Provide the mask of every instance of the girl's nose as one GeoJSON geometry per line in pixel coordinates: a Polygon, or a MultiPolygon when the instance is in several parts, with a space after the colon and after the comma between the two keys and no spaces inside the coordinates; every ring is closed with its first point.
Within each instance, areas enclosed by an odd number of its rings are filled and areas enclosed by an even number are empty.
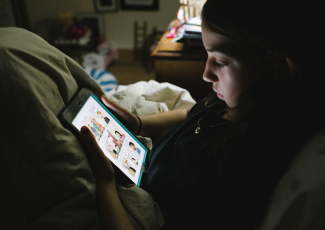
{"type": "Polygon", "coordinates": [[[205,69],[203,75],[203,77],[204,81],[213,83],[214,82],[218,81],[218,77],[213,71],[211,64],[208,59],[208,61],[206,63],[205,69]]]}

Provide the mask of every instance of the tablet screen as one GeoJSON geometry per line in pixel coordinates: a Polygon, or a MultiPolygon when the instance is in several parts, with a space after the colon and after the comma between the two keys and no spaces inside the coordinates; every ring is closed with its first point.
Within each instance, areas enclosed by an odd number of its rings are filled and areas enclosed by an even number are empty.
{"type": "Polygon", "coordinates": [[[113,163],[127,176],[135,183],[139,185],[141,178],[141,168],[148,150],[115,118],[113,114],[110,113],[94,95],[91,95],[84,104],[72,122],[72,123],[79,131],[82,126],[88,126],[104,153],[109,159],[113,163]]]}

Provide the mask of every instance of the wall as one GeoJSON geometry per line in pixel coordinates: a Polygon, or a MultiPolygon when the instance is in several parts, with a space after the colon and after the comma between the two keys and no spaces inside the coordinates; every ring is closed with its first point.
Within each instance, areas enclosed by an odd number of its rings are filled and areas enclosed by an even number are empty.
{"type": "MultiPolygon", "coordinates": [[[[120,9],[114,13],[103,13],[106,35],[106,39],[116,45],[120,49],[133,49],[133,25],[135,20],[138,20],[140,25],[145,20],[147,20],[148,29],[148,33],[151,33],[153,27],[155,27],[159,30],[165,30],[167,27],[170,21],[174,19],[180,5],[179,0],[159,0],[159,11],[121,11],[120,9]]],[[[45,18],[54,18],[58,19],[58,13],[71,11],[76,12],[94,12],[93,0],[26,0],[27,9],[30,20],[31,28],[33,29],[36,22],[45,18]]]]}
{"type": "Polygon", "coordinates": [[[10,0],[0,0],[0,27],[12,27],[16,26],[15,20],[13,16],[13,11],[10,2],[10,0]]]}

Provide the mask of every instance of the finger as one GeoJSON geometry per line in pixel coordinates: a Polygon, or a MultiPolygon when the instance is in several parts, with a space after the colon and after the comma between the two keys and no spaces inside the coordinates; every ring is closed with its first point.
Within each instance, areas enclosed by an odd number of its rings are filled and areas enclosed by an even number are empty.
{"type": "Polygon", "coordinates": [[[101,100],[104,104],[105,105],[110,108],[114,108],[115,107],[115,103],[114,102],[109,100],[105,95],[102,95],[101,98],[101,100]]]}
{"type": "Polygon", "coordinates": [[[120,106],[116,103],[108,99],[106,96],[102,95],[101,98],[101,99],[105,106],[107,106],[110,110],[111,108],[111,111],[118,115],[123,116],[124,113],[129,111],[124,108],[120,106]]]}
{"type": "Polygon", "coordinates": [[[89,153],[88,155],[88,159],[93,172],[97,183],[99,184],[104,183],[104,184],[111,183],[115,184],[115,177],[114,170],[110,162],[98,145],[96,140],[95,140],[94,136],[88,128],[87,126],[83,126],[80,133],[83,141],[84,142],[89,153]]]}
{"type": "Polygon", "coordinates": [[[80,132],[82,139],[84,142],[88,151],[89,151],[90,155],[91,161],[96,161],[100,160],[105,156],[102,151],[98,145],[97,141],[96,141],[94,136],[88,128],[89,127],[84,126],[82,127],[81,128],[81,132],[80,132]]]}
{"type": "Polygon", "coordinates": [[[104,105],[109,108],[112,113],[121,121],[122,121],[125,126],[134,134],[136,134],[139,128],[139,121],[137,117],[129,111],[123,107],[122,107],[116,103],[108,99],[105,95],[101,96],[101,99],[104,105]]]}

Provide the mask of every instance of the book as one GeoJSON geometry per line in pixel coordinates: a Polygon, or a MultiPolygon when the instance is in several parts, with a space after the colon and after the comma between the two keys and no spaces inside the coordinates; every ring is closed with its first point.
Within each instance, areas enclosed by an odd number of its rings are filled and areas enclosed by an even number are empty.
{"type": "Polygon", "coordinates": [[[201,26],[197,25],[193,25],[185,24],[184,28],[185,32],[185,33],[190,34],[199,34],[199,36],[202,32],[202,30],[201,26]]]}
{"type": "Polygon", "coordinates": [[[177,36],[171,41],[174,42],[187,42],[187,40],[197,40],[202,41],[202,36],[201,34],[193,33],[187,33],[184,28],[185,27],[180,27],[182,28],[179,28],[177,32],[177,36]]]}
{"type": "Polygon", "coordinates": [[[194,25],[201,26],[202,23],[201,16],[197,16],[197,17],[192,18],[187,21],[186,24],[189,25],[194,25]]]}

